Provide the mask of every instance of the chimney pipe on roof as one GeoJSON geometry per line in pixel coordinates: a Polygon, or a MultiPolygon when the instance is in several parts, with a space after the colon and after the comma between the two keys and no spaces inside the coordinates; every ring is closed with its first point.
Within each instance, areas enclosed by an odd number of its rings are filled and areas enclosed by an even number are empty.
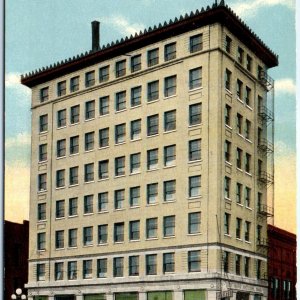
{"type": "Polygon", "coordinates": [[[100,37],[99,29],[100,27],[100,22],[96,21],[94,21],[91,23],[92,27],[92,51],[97,51],[99,49],[100,41],[99,37],[100,37]]]}

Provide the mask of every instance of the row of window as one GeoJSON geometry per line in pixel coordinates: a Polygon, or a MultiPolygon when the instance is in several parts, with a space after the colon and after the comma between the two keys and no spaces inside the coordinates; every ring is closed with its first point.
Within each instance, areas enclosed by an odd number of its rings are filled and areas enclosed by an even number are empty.
{"type": "MultiPolygon", "coordinates": [[[[224,234],[229,235],[231,235],[231,214],[227,213],[225,213],[224,216],[224,234]]],[[[235,225],[236,230],[235,234],[237,239],[242,239],[242,223],[243,223],[241,218],[236,218],[236,227],[235,225]]],[[[244,240],[248,242],[250,242],[250,238],[251,222],[247,221],[245,221],[244,224],[244,240]]],[[[261,231],[262,229],[260,225],[259,234],[260,235],[259,237],[261,238],[261,231]]]]}
{"type": "MultiPolygon", "coordinates": [[[[201,212],[188,213],[188,234],[196,234],[200,233],[201,212]]],[[[145,236],[146,239],[158,238],[158,218],[148,218],[145,223],[146,227],[145,236]]],[[[175,216],[165,216],[163,219],[163,237],[175,237],[175,216]]],[[[141,239],[140,226],[140,220],[129,221],[128,228],[128,237],[129,241],[137,241],[141,239]]],[[[125,224],[123,221],[118,223],[114,223],[113,228],[113,242],[115,243],[124,242],[125,224]]],[[[98,231],[97,244],[106,244],[109,243],[108,224],[98,225],[98,231]]],[[[88,226],[82,228],[82,241],[84,246],[88,246],[93,245],[93,226],[88,226]]],[[[78,228],[68,229],[68,247],[78,247],[78,228]]],[[[55,232],[55,245],[56,249],[61,249],[65,248],[65,230],[59,230],[55,232]]],[[[37,234],[37,250],[46,250],[46,232],[41,232],[37,234]]]]}
{"type": "MultiPolygon", "coordinates": [[[[192,53],[202,50],[202,34],[198,34],[190,37],[189,51],[192,53]]],[[[164,61],[166,62],[172,60],[176,58],[176,42],[172,42],[164,46],[164,61]]],[[[148,68],[159,64],[159,48],[148,50],[147,55],[147,62],[148,68]]],[[[142,54],[131,56],[130,61],[130,69],[132,73],[142,70],[142,54]]],[[[126,59],[122,59],[115,63],[115,78],[119,78],[126,75],[127,68],[126,63],[127,65],[126,59]]],[[[99,68],[99,83],[103,83],[110,80],[110,66],[106,65],[99,68]]],[[[95,75],[95,71],[94,70],[85,73],[85,88],[86,88],[96,85],[95,75]]],[[[79,85],[80,80],[79,76],[74,76],[76,77],[71,78],[69,84],[69,92],[71,93],[79,90],[80,86],[79,85]]],[[[66,95],[67,91],[67,82],[68,81],[64,80],[57,83],[57,95],[58,97],[66,95]]],[[[40,90],[40,102],[43,102],[49,100],[49,87],[45,87],[40,90]]]]}

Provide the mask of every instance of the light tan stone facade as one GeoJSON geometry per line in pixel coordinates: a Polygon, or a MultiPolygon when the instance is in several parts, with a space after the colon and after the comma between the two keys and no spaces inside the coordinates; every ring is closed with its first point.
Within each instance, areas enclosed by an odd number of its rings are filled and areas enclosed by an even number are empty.
{"type": "Polygon", "coordinates": [[[241,42],[223,23],[214,22],[196,28],[120,54],[32,86],[32,143],[29,271],[28,292],[33,299],[60,299],[67,295],[72,299],[218,299],[218,293],[227,291],[229,299],[267,299],[267,281],[262,280],[266,271],[267,258],[265,248],[267,218],[263,208],[267,205],[268,185],[260,183],[260,174],[267,171],[267,155],[259,150],[260,141],[268,138],[267,127],[260,112],[262,107],[267,107],[267,89],[257,69],[267,70],[268,66],[255,50],[241,42]],[[125,59],[125,69],[117,63],[125,59]]]}

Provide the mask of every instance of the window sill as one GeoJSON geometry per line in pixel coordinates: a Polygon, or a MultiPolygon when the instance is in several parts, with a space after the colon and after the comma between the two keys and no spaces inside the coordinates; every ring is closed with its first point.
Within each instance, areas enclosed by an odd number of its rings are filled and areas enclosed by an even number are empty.
{"type": "Polygon", "coordinates": [[[56,248],[55,251],[58,251],[66,249],[63,247],[61,248],[56,248]]]}
{"type": "Polygon", "coordinates": [[[89,181],[83,183],[85,184],[90,184],[96,182],[93,180],[89,181]]]}
{"type": "Polygon", "coordinates": [[[155,103],[159,101],[159,99],[155,99],[153,100],[147,100],[147,104],[150,104],[155,103]]]}
{"type": "Polygon", "coordinates": [[[168,134],[173,133],[177,131],[176,129],[172,129],[174,130],[164,131],[163,134],[168,134]]]}
{"type": "Polygon", "coordinates": [[[65,217],[56,217],[55,220],[60,220],[65,219],[65,217]]]}
{"type": "Polygon", "coordinates": [[[159,136],[159,134],[157,132],[156,134],[148,135],[147,134],[147,138],[150,138],[159,136]]]}
{"type": "Polygon", "coordinates": [[[37,251],[38,253],[45,252],[46,252],[46,249],[38,249],[37,251]]]}
{"type": "Polygon", "coordinates": [[[57,130],[59,130],[63,129],[67,127],[65,124],[64,126],[58,127],[57,126],[57,130]]]}
{"type": "Polygon", "coordinates": [[[37,191],[37,194],[40,194],[48,192],[47,191],[47,189],[43,190],[41,190],[37,191]]]}
{"type": "Polygon", "coordinates": [[[186,235],[191,236],[198,236],[203,234],[200,232],[196,232],[198,233],[189,233],[186,235]]]}
{"type": "Polygon", "coordinates": [[[136,206],[131,206],[128,208],[132,209],[136,209],[141,207],[138,205],[134,205],[136,206]]]}
{"type": "Polygon", "coordinates": [[[136,240],[129,240],[129,243],[133,243],[140,242],[142,240],[138,239],[136,240]]]}
{"type": "Polygon", "coordinates": [[[196,87],[196,88],[189,89],[189,92],[193,92],[196,91],[204,89],[203,88],[201,85],[200,87],[196,87]]]}
{"type": "Polygon", "coordinates": [[[115,114],[121,113],[127,110],[126,108],[124,109],[120,109],[122,110],[115,111],[115,114]]]}
{"type": "Polygon", "coordinates": [[[202,126],[203,123],[201,122],[202,123],[193,124],[188,126],[189,129],[196,128],[194,127],[202,126]]]}
{"type": "Polygon", "coordinates": [[[107,178],[102,178],[98,179],[98,182],[106,181],[109,180],[109,177],[105,177],[107,178]]]}
{"type": "Polygon", "coordinates": [[[124,244],[124,241],[120,241],[118,242],[114,242],[114,244],[124,244]]]}
{"type": "Polygon", "coordinates": [[[246,171],[245,170],[245,174],[251,177],[252,177],[252,174],[246,171]]]}
{"type": "Polygon", "coordinates": [[[95,120],[95,117],[92,118],[83,120],[85,121],[83,122],[89,122],[95,120]]]}
{"type": "Polygon", "coordinates": [[[160,203],[156,202],[154,203],[147,203],[146,206],[147,207],[155,206],[159,204],[160,203]]]}
{"type": "Polygon", "coordinates": [[[225,161],[226,166],[227,165],[232,166],[232,163],[228,162],[230,161],[225,161]]]}
{"type": "Polygon", "coordinates": [[[253,108],[246,104],[246,108],[247,108],[252,111],[253,111],[253,108]]]}
{"type": "Polygon", "coordinates": [[[224,236],[231,238],[232,236],[229,234],[224,233],[224,236]]]}
{"type": "Polygon", "coordinates": [[[245,243],[250,244],[252,243],[250,241],[246,241],[245,239],[245,243]]]}
{"type": "Polygon", "coordinates": [[[79,155],[79,152],[71,154],[68,156],[71,157],[79,155]]]}
{"type": "Polygon", "coordinates": [[[114,210],[115,212],[120,211],[124,211],[126,209],[124,208],[115,208],[114,210]]]}
{"type": "Polygon", "coordinates": [[[104,214],[110,212],[108,210],[104,210],[102,211],[98,211],[98,214],[104,214]]]}
{"type": "Polygon", "coordinates": [[[122,175],[118,175],[114,176],[115,179],[125,177],[127,175],[124,174],[122,175]]]}
{"type": "Polygon", "coordinates": [[[142,138],[138,137],[140,138],[132,139],[131,138],[130,142],[134,142],[142,140],[142,138]]]}
{"type": "Polygon", "coordinates": [[[89,244],[87,245],[83,245],[83,248],[92,247],[93,247],[93,244],[89,244]]]}
{"type": "Polygon", "coordinates": [[[68,125],[70,126],[75,126],[80,124],[80,122],[75,122],[77,123],[72,123],[68,125]]]}
{"type": "Polygon", "coordinates": [[[99,118],[102,118],[109,115],[109,113],[104,114],[100,115],[99,114],[99,118]]]}
{"type": "Polygon", "coordinates": [[[132,172],[128,175],[130,176],[137,175],[137,174],[141,174],[141,171],[135,171],[137,172],[132,172]]]}
{"type": "Polygon", "coordinates": [[[243,204],[239,203],[235,203],[239,206],[242,207],[244,207],[243,204]]]}
{"type": "Polygon", "coordinates": [[[241,133],[237,132],[237,135],[244,139],[244,137],[241,133]]]}
{"type": "Polygon", "coordinates": [[[47,219],[42,219],[44,220],[37,220],[37,224],[43,224],[47,222],[47,219]]]}
{"type": "Polygon", "coordinates": [[[109,146],[105,146],[101,147],[98,147],[99,150],[101,150],[109,148],[109,146]]]}
{"type": "Polygon", "coordinates": [[[248,143],[253,144],[253,142],[247,138],[245,138],[245,139],[248,143]]]}
{"type": "Polygon", "coordinates": [[[61,186],[63,187],[56,187],[55,190],[60,190],[65,189],[65,186],[61,186]]]}
{"type": "Polygon", "coordinates": [[[130,109],[133,109],[138,108],[142,106],[141,104],[137,104],[139,105],[131,106],[130,105],[130,109]]]}
{"type": "Polygon", "coordinates": [[[148,169],[147,172],[151,172],[159,170],[159,168],[155,168],[151,169],[148,169]]]}
{"type": "Polygon", "coordinates": [[[67,247],[68,250],[77,249],[79,247],[75,246],[71,246],[67,247]]]}
{"type": "Polygon", "coordinates": [[[94,149],[88,149],[90,150],[85,150],[84,153],[89,153],[94,151],[94,149]]]}
{"type": "Polygon", "coordinates": [[[157,240],[159,239],[157,237],[153,237],[151,238],[146,238],[146,241],[150,241],[157,240]]]}
{"type": "Polygon", "coordinates": [[[163,204],[174,203],[176,202],[176,199],[172,200],[164,200],[163,204]]]}
{"type": "Polygon", "coordinates": [[[227,124],[225,124],[225,127],[230,130],[232,130],[232,127],[227,124]]]}
{"type": "Polygon", "coordinates": [[[232,93],[229,89],[225,88],[225,91],[231,95],[232,95],[232,93]]]}
{"type": "Polygon", "coordinates": [[[78,217],[78,213],[77,215],[73,215],[67,217],[69,218],[73,218],[78,217]]]}
{"type": "Polygon", "coordinates": [[[69,188],[75,187],[80,185],[77,183],[75,184],[69,185],[69,188]]]}
{"type": "Polygon", "coordinates": [[[115,147],[116,146],[122,145],[126,143],[125,141],[121,141],[123,142],[115,143],[115,147]]]}
{"type": "Polygon", "coordinates": [[[164,236],[163,239],[170,239],[175,238],[175,235],[171,235],[173,236],[164,236]]]}
{"type": "Polygon", "coordinates": [[[167,169],[176,167],[176,164],[171,164],[173,165],[164,166],[163,169],[167,169]]]}
{"type": "Polygon", "coordinates": [[[84,213],[83,216],[90,216],[94,214],[95,213],[92,212],[88,213],[84,213]]]}
{"type": "Polygon", "coordinates": [[[204,160],[202,159],[195,159],[197,160],[188,161],[188,164],[193,164],[194,163],[201,162],[204,160]]]}
{"type": "Polygon", "coordinates": [[[238,96],[237,99],[241,104],[244,104],[243,100],[241,100],[238,96]]]}
{"type": "Polygon", "coordinates": [[[44,131],[39,132],[39,135],[47,134],[48,132],[48,130],[44,131]]]}
{"type": "Polygon", "coordinates": [[[66,155],[58,157],[56,157],[56,160],[58,160],[66,158],[66,155]]]}
{"type": "Polygon", "coordinates": [[[225,197],[224,198],[225,200],[231,202],[232,202],[231,198],[225,197]]]}
{"type": "Polygon", "coordinates": [[[173,94],[175,95],[165,96],[164,96],[163,100],[166,100],[177,97],[177,94],[173,94]]]}
{"type": "Polygon", "coordinates": [[[237,171],[242,172],[244,171],[238,167],[236,167],[237,171]]]}
{"type": "Polygon", "coordinates": [[[251,207],[245,206],[245,208],[251,211],[253,211],[253,209],[251,207]]]}
{"type": "Polygon", "coordinates": [[[39,165],[44,164],[48,162],[48,160],[42,160],[44,161],[39,161],[38,163],[39,165]]]}
{"type": "Polygon", "coordinates": [[[237,241],[243,242],[244,241],[240,238],[236,238],[237,241]]]}
{"type": "Polygon", "coordinates": [[[102,246],[107,246],[108,245],[107,241],[106,243],[99,243],[96,245],[101,247],[102,246]]]}
{"type": "Polygon", "coordinates": [[[194,201],[202,199],[202,197],[203,196],[200,195],[196,196],[188,197],[188,200],[191,201],[196,200],[194,201]]]}

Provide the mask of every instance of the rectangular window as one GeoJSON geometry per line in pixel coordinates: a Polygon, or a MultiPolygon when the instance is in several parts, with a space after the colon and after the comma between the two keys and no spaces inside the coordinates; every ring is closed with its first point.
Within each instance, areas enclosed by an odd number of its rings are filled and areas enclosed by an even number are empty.
{"type": "Polygon", "coordinates": [[[247,54],[246,62],[246,66],[247,70],[251,72],[252,70],[252,58],[248,55],[247,54]]]}
{"type": "Polygon", "coordinates": [[[238,99],[242,99],[243,87],[243,82],[238,79],[237,80],[236,91],[238,99]]]}
{"type": "Polygon", "coordinates": [[[231,89],[231,78],[232,74],[227,68],[225,71],[225,88],[230,91],[231,89]]]}
{"type": "Polygon", "coordinates": [[[200,250],[195,250],[197,251],[188,251],[188,271],[191,272],[197,272],[201,271],[200,266],[201,262],[201,258],[200,254],[201,254],[200,250]]]}
{"type": "Polygon", "coordinates": [[[153,170],[158,168],[158,149],[147,150],[147,170],[153,170]]]}
{"type": "Polygon", "coordinates": [[[91,245],[93,244],[93,227],[83,227],[83,242],[84,246],[91,245]]]}
{"type": "Polygon", "coordinates": [[[251,89],[247,86],[246,85],[245,94],[245,101],[246,105],[251,106],[251,89]]]}
{"type": "Polygon", "coordinates": [[[100,116],[103,116],[109,114],[109,96],[103,96],[105,97],[100,97],[99,100],[99,112],[100,116]]]}
{"type": "Polygon", "coordinates": [[[44,281],[45,279],[45,264],[37,264],[36,267],[36,275],[37,281],[44,281]]]}
{"type": "Polygon", "coordinates": [[[175,262],[174,253],[164,253],[163,256],[163,272],[166,273],[170,273],[175,271],[175,262]]]}
{"type": "Polygon", "coordinates": [[[123,76],[127,75],[126,74],[126,60],[124,60],[116,62],[116,78],[123,76]]]}
{"type": "Polygon", "coordinates": [[[133,107],[137,106],[141,104],[141,93],[142,87],[140,86],[136,87],[135,87],[131,89],[131,107],[133,107]]]}
{"type": "Polygon", "coordinates": [[[237,239],[241,239],[241,228],[242,220],[240,218],[236,218],[236,237],[237,239]]]}
{"type": "Polygon", "coordinates": [[[169,181],[165,181],[164,184],[164,201],[174,201],[176,197],[176,180],[171,180],[169,181]]]}
{"type": "Polygon", "coordinates": [[[98,228],[98,244],[103,244],[107,243],[108,237],[108,225],[106,224],[104,225],[99,225],[98,228]]]}
{"type": "Polygon", "coordinates": [[[140,238],[140,221],[130,221],[129,224],[129,240],[139,240],[140,238]]]}
{"type": "Polygon", "coordinates": [[[230,141],[225,140],[224,148],[225,160],[226,162],[230,162],[231,158],[231,142],[228,142],[230,141]]]}
{"type": "Polygon", "coordinates": [[[136,120],[132,121],[131,122],[131,131],[130,133],[131,137],[130,135],[131,140],[136,140],[141,138],[141,119],[136,120]]]}
{"type": "Polygon", "coordinates": [[[230,233],[230,214],[226,213],[224,215],[224,234],[225,234],[229,235],[230,233]]]}
{"type": "Polygon", "coordinates": [[[243,151],[239,148],[237,148],[236,153],[236,167],[240,169],[242,168],[242,159],[243,151]]]}
{"type": "Polygon", "coordinates": [[[147,119],[147,135],[150,136],[158,134],[159,128],[159,116],[157,113],[156,115],[148,116],[147,119]]]}
{"type": "Polygon", "coordinates": [[[83,279],[88,279],[92,278],[92,260],[83,260],[83,279]]]}
{"type": "Polygon", "coordinates": [[[164,130],[165,132],[175,130],[176,128],[176,110],[172,110],[164,113],[164,130]]]}
{"type": "Polygon", "coordinates": [[[189,213],[188,216],[188,233],[191,234],[200,233],[200,220],[201,222],[200,216],[201,218],[200,212],[196,212],[194,213],[189,213]]]}
{"type": "Polygon", "coordinates": [[[229,271],[229,252],[225,251],[223,253],[223,268],[225,273],[228,273],[229,271]]]}
{"type": "Polygon", "coordinates": [[[46,248],[46,233],[44,232],[40,233],[38,233],[37,236],[37,250],[45,250],[46,248]]]}
{"type": "Polygon", "coordinates": [[[85,151],[93,150],[94,148],[94,132],[88,132],[90,133],[86,133],[85,136],[85,151]]]}
{"type": "Polygon", "coordinates": [[[236,186],[236,202],[240,204],[241,204],[242,200],[242,185],[241,183],[237,183],[236,186]]]}
{"type": "Polygon", "coordinates": [[[164,166],[171,166],[175,165],[176,159],[176,145],[172,145],[168,146],[165,146],[164,149],[164,166]]]}
{"type": "Polygon", "coordinates": [[[44,132],[48,130],[48,116],[46,113],[45,115],[41,115],[39,118],[39,130],[40,134],[42,132],[44,132]]]}
{"type": "Polygon", "coordinates": [[[64,248],[64,231],[62,230],[58,230],[60,231],[56,231],[55,234],[55,248],[58,249],[64,248]]]}
{"type": "Polygon", "coordinates": [[[163,229],[164,237],[176,236],[175,235],[175,216],[167,216],[163,218],[163,224],[164,228],[163,229]]]}
{"type": "Polygon", "coordinates": [[[228,126],[232,125],[231,124],[231,107],[228,105],[226,105],[225,108],[225,115],[224,113],[225,117],[225,124],[228,126]]]}
{"type": "Polygon", "coordinates": [[[77,197],[75,198],[70,198],[69,201],[69,216],[76,216],[78,212],[78,199],[77,197]]]}
{"type": "Polygon", "coordinates": [[[262,226],[261,225],[257,225],[257,242],[259,243],[261,240],[262,230],[262,226]]]}
{"type": "Polygon", "coordinates": [[[152,238],[157,238],[157,218],[151,218],[146,220],[146,237],[147,239],[152,238]]]}
{"type": "Polygon", "coordinates": [[[126,124],[124,123],[125,124],[120,124],[115,126],[115,143],[117,144],[125,142],[126,134],[126,124]]]}
{"type": "Polygon", "coordinates": [[[64,139],[60,140],[58,140],[57,143],[57,155],[58,159],[60,157],[64,157],[66,154],[66,140],[64,139]]]}
{"type": "MultiPolygon", "coordinates": [[[[257,259],[256,262],[256,273],[257,279],[260,279],[261,277],[261,260],[257,259]]],[[[271,284],[272,286],[272,281],[271,284]]]]}
{"type": "Polygon", "coordinates": [[[152,204],[157,203],[158,199],[158,183],[153,183],[151,184],[147,184],[147,204],[152,204]]]}
{"type": "Polygon", "coordinates": [[[95,118],[95,102],[96,101],[93,100],[85,102],[85,120],[89,120],[95,118]]]}
{"type": "Polygon", "coordinates": [[[131,187],[130,190],[130,207],[138,206],[140,202],[140,187],[131,187]]]}
{"type": "Polygon", "coordinates": [[[42,162],[47,160],[47,144],[43,144],[39,145],[39,162],[42,162]]]}
{"type": "Polygon", "coordinates": [[[229,177],[225,176],[224,181],[224,197],[228,199],[230,199],[230,191],[231,179],[229,177]]]}
{"type": "Polygon", "coordinates": [[[251,173],[251,155],[247,153],[245,155],[245,170],[247,173],[251,173]]]}
{"type": "Polygon", "coordinates": [[[244,273],[246,277],[249,277],[249,273],[250,259],[249,257],[244,257],[244,273]]]}
{"type": "Polygon", "coordinates": [[[231,52],[231,48],[232,40],[229,36],[226,36],[225,41],[225,48],[226,52],[230,53],[231,52]]]}
{"type": "Polygon", "coordinates": [[[201,195],[201,176],[193,176],[189,177],[189,197],[197,197],[201,195]]]}
{"type": "Polygon", "coordinates": [[[245,241],[248,241],[249,243],[250,239],[250,229],[251,223],[248,221],[246,221],[245,224],[245,233],[244,237],[245,241]]]}
{"type": "Polygon", "coordinates": [[[136,154],[131,154],[130,157],[130,173],[139,173],[140,171],[140,153],[134,153],[136,154]]]}
{"type": "Polygon", "coordinates": [[[84,167],[84,180],[85,182],[89,182],[94,181],[94,163],[89,163],[91,164],[85,164],[84,167]]]}
{"type": "Polygon", "coordinates": [[[157,273],[157,255],[155,254],[147,255],[146,256],[146,275],[156,275],[157,273]]]}
{"type": "Polygon", "coordinates": [[[141,55],[139,54],[140,55],[136,55],[132,57],[131,58],[131,72],[135,72],[141,70],[141,55]]]}
{"type": "Polygon", "coordinates": [[[243,119],[242,115],[238,114],[237,115],[236,124],[237,128],[237,132],[241,135],[242,135],[242,127],[243,119]]]}
{"type": "Polygon", "coordinates": [[[59,263],[55,263],[55,280],[63,280],[63,276],[64,272],[63,268],[64,264],[63,262],[57,262],[59,263]]]}
{"type": "Polygon", "coordinates": [[[156,100],[159,98],[159,82],[157,79],[156,81],[150,82],[148,84],[148,89],[147,96],[148,94],[147,101],[150,102],[156,100]]]}
{"type": "Polygon", "coordinates": [[[245,126],[245,138],[249,140],[250,140],[251,128],[251,123],[250,121],[246,119],[245,126]]]}
{"type": "Polygon", "coordinates": [[[129,276],[138,276],[139,274],[139,256],[129,256],[129,276]]]}
{"type": "Polygon", "coordinates": [[[64,187],[65,185],[65,170],[57,170],[56,173],[56,188],[64,187]]]}
{"type": "Polygon", "coordinates": [[[79,168],[77,167],[73,167],[69,169],[69,185],[74,185],[78,184],[78,172],[79,168]]]}
{"type": "Polygon", "coordinates": [[[148,60],[148,67],[150,67],[158,64],[159,62],[159,49],[157,48],[150,50],[148,52],[147,62],[148,60]]]}
{"type": "Polygon", "coordinates": [[[202,123],[202,103],[198,103],[189,106],[189,124],[190,126],[197,125],[202,123]]]}
{"type": "Polygon", "coordinates": [[[98,164],[98,168],[99,168],[98,170],[99,174],[98,172],[99,179],[107,179],[109,176],[109,160],[102,160],[104,161],[99,161],[98,164]]]}
{"type": "Polygon", "coordinates": [[[202,86],[202,68],[200,67],[198,68],[196,68],[189,71],[189,88],[190,90],[198,88],[202,86]]]}
{"type": "Polygon", "coordinates": [[[176,94],[177,76],[175,75],[167,77],[166,77],[164,81],[165,83],[164,95],[165,97],[169,97],[176,94]]]}
{"type": "Polygon", "coordinates": [[[107,276],[107,259],[105,258],[101,259],[97,259],[97,277],[100,278],[106,278],[107,276]]]}
{"type": "Polygon", "coordinates": [[[237,59],[240,64],[243,64],[244,60],[244,50],[240,47],[238,47],[237,52],[237,59]]]}
{"type": "Polygon", "coordinates": [[[74,137],[70,137],[70,155],[79,153],[79,136],[72,136],[74,137]]]}
{"type": "Polygon", "coordinates": [[[61,218],[65,217],[65,200],[60,200],[56,201],[56,218],[61,218]]]}
{"type": "Polygon", "coordinates": [[[203,49],[203,40],[202,42],[203,35],[201,34],[196,34],[198,35],[191,36],[190,39],[190,53],[193,53],[199,51],[203,49]]]}
{"type": "Polygon", "coordinates": [[[88,214],[93,213],[93,195],[85,195],[84,198],[84,214],[88,214]]]}
{"type": "Polygon", "coordinates": [[[114,242],[124,242],[124,223],[115,223],[114,226],[114,242]]]}
{"type": "Polygon", "coordinates": [[[57,113],[57,128],[60,128],[66,126],[66,109],[61,109],[63,110],[59,110],[57,113]]]}
{"type": "Polygon", "coordinates": [[[94,85],[95,83],[95,71],[91,71],[86,73],[85,74],[85,87],[90,87],[94,85]]]}
{"type": "Polygon", "coordinates": [[[105,82],[109,80],[109,66],[105,66],[100,68],[99,69],[99,82],[101,83],[105,82]]]}
{"type": "Polygon", "coordinates": [[[115,103],[115,107],[116,111],[118,111],[125,110],[126,108],[126,91],[124,91],[116,93],[115,103]]]}
{"type": "Polygon", "coordinates": [[[41,174],[39,174],[38,177],[38,189],[39,193],[41,191],[46,191],[47,189],[47,174],[45,173],[41,174]]]}
{"type": "Polygon", "coordinates": [[[60,96],[62,96],[66,95],[66,81],[60,81],[62,82],[58,82],[57,85],[57,94],[58,98],[60,96]]]}
{"type": "Polygon", "coordinates": [[[245,187],[245,205],[246,207],[250,207],[251,201],[251,188],[247,187],[245,187]]]}
{"type": "Polygon", "coordinates": [[[74,92],[79,90],[79,76],[76,76],[70,79],[70,92],[74,92]]]}
{"type": "Polygon", "coordinates": [[[40,91],[40,102],[44,102],[48,100],[49,98],[49,87],[45,87],[44,89],[43,87],[40,91]]]}
{"type": "Polygon", "coordinates": [[[100,129],[99,132],[99,147],[101,148],[110,146],[109,145],[109,129],[108,127],[106,128],[100,129]]]}
{"type": "Polygon", "coordinates": [[[189,161],[201,160],[201,139],[195,139],[197,140],[193,140],[189,141],[189,161]]]}
{"type": "Polygon", "coordinates": [[[79,105],[75,105],[70,108],[70,123],[73,124],[79,123],[80,117],[80,107],[79,105]]]}
{"type": "Polygon", "coordinates": [[[124,258],[122,257],[115,257],[113,260],[113,276],[116,277],[123,277],[124,265],[124,258]]]}
{"type": "Polygon", "coordinates": [[[117,209],[122,209],[124,206],[125,194],[125,190],[123,189],[119,190],[117,190],[115,191],[115,195],[114,208],[117,209]]]}
{"type": "Polygon", "coordinates": [[[241,273],[240,266],[241,268],[241,255],[236,254],[235,257],[235,270],[237,275],[240,275],[241,273]]]}
{"type": "Polygon", "coordinates": [[[176,42],[175,42],[173,43],[172,43],[165,45],[164,49],[164,53],[165,61],[168,61],[176,58],[176,42]]]}
{"type": "Polygon", "coordinates": [[[108,192],[101,192],[103,193],[98,193],[98,211],[100,212],[107,211],[108,209],[108,192]]]}
{"type": "Polygon", "coordinates": [[[68,246],[71,247],[77,247],[77,229],[69,229],[68,234],[68,246]]]}
{"type": "Polygon", "coordinates": [[[40,221],[46,220],[46,203],[41,203],[39,204],[38,205],[37,216],[37,220],[40,221]]]}
{"type": "Polygon", "coordinates": [[[123,157],[119,157],[115,158],[115,176],[120,176],[125,175],[125,156],[121,156],[123,157]]]}
{"type": "Polygon", "coordinates": [[[68,264],[68,279],[71,280],[76,280],[77,278],[77,262],[75,261],[69,261],[68,264]]]}

